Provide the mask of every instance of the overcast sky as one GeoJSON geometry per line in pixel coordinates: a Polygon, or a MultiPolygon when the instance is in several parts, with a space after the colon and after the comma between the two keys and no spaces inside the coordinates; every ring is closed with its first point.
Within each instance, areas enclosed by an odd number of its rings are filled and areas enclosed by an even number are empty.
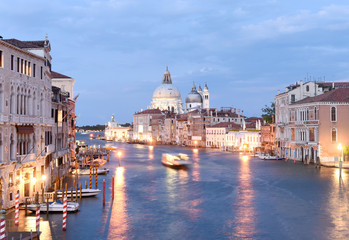
{"type": "Polygon", "coordinates": [[[248,116],[260,116],[262,107],[272,101],[278,89],[283,90],[285,86],[300,80],[344,81],[349,79],[349,3],[345,1],[315,0],[300,1],[294,0],[239,0],[165,0],[111,0],[107,1],[71,0],[47,0],[37,1],[1,0],[0,33],[4,38],[16,38],[20,40],[43,40],[47,33],[52,47],[53,70],[72,77],[76,80],[74,87],[74,95],[79,94],[76,109],[79,126],[89,124],[105,124],[114,112],[119,123],[132,122],[132,114],[150,105],[153,92],[161,82],[164,71],[168,65],[174,84],[181,92],[183,102],[190,91],[193,82],[203,85],[207,82],[211,96],[211,107],[234,107],[243,109],[248,116]]]}

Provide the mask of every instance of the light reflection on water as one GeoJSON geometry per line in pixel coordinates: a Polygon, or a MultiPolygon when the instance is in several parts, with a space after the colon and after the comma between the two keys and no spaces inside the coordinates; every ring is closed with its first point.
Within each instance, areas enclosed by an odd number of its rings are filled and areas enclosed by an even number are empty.
{"type": "Polygon", "coordinates": [[[232,237],[237,238],[247,238],[255,234],[255,215],[256,215],[254,207],[254,191],[251,182],[252,180],[250,168],[250,164],[248,156],[240,156],[241,161],[238,186],[237,187],[238,189],[237,204],[235,212],[233,230],[232,237]]]}
{"type": "Polygon", "coordinates": [[[112,209],[110,222],[109,227],[108,239],[127,239],[127,232],[129,229],[129,222],[127,210],[127,202],[126,187],[124,175],[124,171],[125,171],[123,167],[118,167],[120,168],[116,168],[115,176],[114,197],[114,201],[112,204],[112,209]]]}

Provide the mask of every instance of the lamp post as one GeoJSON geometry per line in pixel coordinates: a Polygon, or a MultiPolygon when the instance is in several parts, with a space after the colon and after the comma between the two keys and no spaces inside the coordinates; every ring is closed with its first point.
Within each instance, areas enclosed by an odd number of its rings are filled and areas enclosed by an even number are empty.
{"type": "Polygon", "coordinates": [[[122,152],[120,151],[118,151],[117,154],[118,157],[119,167],[121,166],[120,162],[120,158],[122,154],[122,152]]]}
{"type": "Polygon", "coordinates": [[[343,148],[341,144],[342,143],[339,143],[338,148],[341,152],[341,155],[339,163],[339,178],[341,178],[342,167],[343,159],[343,148]]]}

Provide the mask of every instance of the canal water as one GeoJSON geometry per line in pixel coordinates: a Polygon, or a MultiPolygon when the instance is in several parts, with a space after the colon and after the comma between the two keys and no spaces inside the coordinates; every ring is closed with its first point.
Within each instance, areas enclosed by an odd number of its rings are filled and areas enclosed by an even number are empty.
{"type": "MultiPolygon", "coordinates": [[[[106,180],[106,206],[102,207],[102,193],[97,197],[83,199],[80,203],[80,212],[68,214],[66,232],[62,231],[62,214],[42,215],[41,223],[42,239],[211,239],[349,239],[349,201],[348,170],[344,171],[340,181],[338,169],[323,167],[319,170],[313,165],[281,161],[265,161],[225,152],[201,149],[195,153],[193,149],[173,146],[156,146],[152,149],[145,145],[121,143],[110,143],[123,153],[120,159],[121,167],[118,167],[118,158],[115,151],[111,155],[110,162],[105,165],[111,172],[105,176],[98,176],[98,188],[102,190],[102,179],[106,180]],[[181,152],[189,155],[192,165],[188,170],[176,170],[165,167],[161,164],[161,155],[168,152],[181,152]],[[115,199],[111,202],[111,177],[115,175],[115,199]]],[[[26,230],[35,229],[35,215],[25,216],[22,210],[20,228],[26,230]]],[[[77,134],[77,140],[86,140],[89,145],[103,145],[107,142],[99,140],[90,140],[88,135],[77,134]]],[[[90,178],[86,176],[79,179],[83,184],[90,178]]],[[[11,213],[7,218],[12,218],[11,213]]]]}

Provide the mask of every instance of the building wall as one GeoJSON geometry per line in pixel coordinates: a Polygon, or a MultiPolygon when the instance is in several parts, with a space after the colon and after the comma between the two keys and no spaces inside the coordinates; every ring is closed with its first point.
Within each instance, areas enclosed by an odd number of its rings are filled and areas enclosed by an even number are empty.
{"type": "Polygon", "coordinates": [[[349,130],[348,126],[349,112],[349,105],[345,104],[336,104],[332,104],[320,105],[319,113],[320,121],[319,129],[319,133],[320,155],[321,161],[332,161],[336,159],[341,156],[341,152],[338,148],[339,142],[342,146],[349,145],[349,130]],[[335,122],[331,122],[331,107],[336,107],[336,114],[337,118],[335,122]],[[337,137],[336,141],[332,141],[332,135],[331,133],[332,129],[336,129],[337,137]]]}

